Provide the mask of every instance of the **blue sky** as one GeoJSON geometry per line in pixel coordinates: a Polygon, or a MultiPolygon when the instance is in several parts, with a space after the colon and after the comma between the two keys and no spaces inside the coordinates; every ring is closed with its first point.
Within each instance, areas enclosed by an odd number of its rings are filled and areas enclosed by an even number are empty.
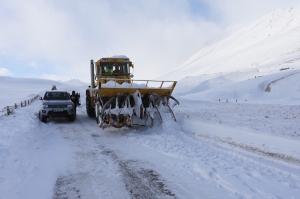
{"type": "Polygon", "coordinates": [[[0,75],[6,75],[14,77],[27,77],[63,80],[76,78],[89,83],[89,64],[91,59],[97,60],[104,56],[127,55],[135,64],[134,74],[136,79],[151,79],[166,74],[181,64],[194,54],[199,51],[206,41],[221,33],[227,28],[237,23],[244,24],[254,21],[278,8],[285,10],[291,7],[299,7],[299,0],[197,0],[153,0],[149,1],[135,0],[88,0],[84,1],[58,0],[47,1],[43,0],[0,0],[0,75]]]}

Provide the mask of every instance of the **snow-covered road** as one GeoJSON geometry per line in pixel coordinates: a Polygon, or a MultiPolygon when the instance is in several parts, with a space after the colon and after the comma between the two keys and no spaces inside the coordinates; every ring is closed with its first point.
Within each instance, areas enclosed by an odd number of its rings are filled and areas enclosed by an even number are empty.
{"type": "MultiPolygon", "coordinates": [[[[79,198],[83,199],[104,198],[141,198],[226,199],[300,199],[300,76],[299,9],[291,8],[283,12],[277,10],[246,26],[229,28],[229,32],[208,42],[195,54],[179,66],[169,65],[173,68],[165,75],[160,72],[156,75],[164,75],[156,80],[179,80],[172,94],[181,104],[173,109],[178,121],[173,121],[171,115],[164,115],[164,123],[156,122],[152,128],[126,129],[100,129],[93,118],[89,118],[85,112],[85,95],[88,84],[75,79],[64,82],[34,78],[21,78],[0,76],[0,199],[52,199],[79,198]],[[78,108],[77,120],[73,122],[63,119],[51,120],[46,124],[39,121],[37,114],[41,101],[36,101],[28,106],[16,109],[13,114],[7,116],[5,108],[38,95],[43,96],[47,89],[51,89],[54,84],[60,90],[75,91],[81,94],[82,106],[78,108]]],[[[56,78],[52,67],[42,66],[37,59],[19,60],[25,70],[30,65],[50,78],[56,78]]],[[[88,59],[86,64],[75,63],[73,70],[89,71],[88,59]]],[[[4,64],[2,70],[6,75],[23,76],[7,72],[11,66],[4,64]]],[[[64,63],[58,61],[55,66],[66,69],[64,63]]],[[[72,76],[72,70],[67,73],[72,76]]],[[[147,73],[147,79],[152,77],[147,73]]],[[[162,63],[161,67],[168,67],[162,63]]]]}
{"type": "Polygon", "coordinates": [[[94,119],[88,117],[85,113],[84,107],[79,107],[77,120],[73,123],[63,119],[52,120],[46,124],[40,122],[36,116],[39,105],[38,100],[29,106],[15,110],[15,115],[0,117],[2,128],[0,151],[1,151],[0,192],[2,198],[183,198],[296,198],[300,195],[299,138],[293,134],[282,133],[283,129],[294,131],[299,135],[297,120],[298,116],[294,117],[297,112],[295,106],[276,106],[272,105],[262,106],[247,104],[237,104],[181,100],[181,105],[175,109],[178,121],[174,122],[168,114],[162,125],[158,123],[152,128],[145,128],[121,130],[117,129],[99,129],[94,119]],[[267,151],[272,154],[281,154],[281,156],[266,155],[262,153],[267,151]],[[280,114],[285,114],[285,119],[280,120],[280,114]],[[259,121],[255,123],[245,122],[248,120],[259,121]],[[282,158],[288,156],[294,158],[293,160],[282,158]],[[296,110],[287,112],[284,110],[296,110]],[[281,149],[281,145],[286,148],[281,149]]]}

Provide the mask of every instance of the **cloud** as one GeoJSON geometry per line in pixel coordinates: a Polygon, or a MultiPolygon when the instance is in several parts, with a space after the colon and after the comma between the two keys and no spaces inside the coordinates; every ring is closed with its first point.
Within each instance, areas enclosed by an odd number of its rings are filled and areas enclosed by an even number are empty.
{"type": "Polygon", "coordinates": [[[0,22],[0,28],[5,31],[0,34],[1,41],[5,41],[2,47],[15,58],[27,60],[37,59],[52,63],[54,72],[59,75],[69,73],[75,76],[89,77],[89,60],[119,54],[125,54],[135,62],[137,75],[146,78],[152,78],[158,73],[165,73],[182,62],[202,46],[208,36],[219,30],[212,22],[207,22],[202,19],[192,20],[188,12],[188,4],[184,1],[175,1],[168,0],[163,2],[158,0],[150,1],[128,1],[124,2],[116,1],[92,1],[76,2],[68,3],[60,1],[46,1],[30,0],[28,1],[7,1],[3,3],[2,9],[7,20],[0,22]]]}
{"type": "MultiPolygon", "coordinates": [[[[4,42],[0,43],[0,52],[6,52],[5,56],[15,59],[41,66],[42,67],[32,67],[35,73],[50,73],[59,76],[78,78],[84,81],[89,82],[89,67],[90,59],[98,60],[102,57],[125,54],[135,63],[135,77],[139,79],[151,79],[166,74],[181,64],[200,49],[206,41],[230,25],[267,14],[267,3],[259,3],[262,1],[246,1],[230,0],[225,2],[220,0],[204,1],[190,0],[163,0],[144,1],[132,0],[125,1],[111,0],[64,1],[56,0],[51,1],[41,0],[33,0],[23,1],[19,0],[1,1],[0,18],[7,19],[0,21],[0,40],[4,42]]],[[[23,65],[19,65],[17,70],[22,74],[23,65]]],[[[282,1],[276,1],[278,6],[283,5],[282,1]]],[[[264,0],[268,2],[272,6],[271,0],[264,0]]]]}
{"type": "Polygon", "coordinates": [[[31,61],[29,65],[30,65],[30,66],[35,68],[37,65],[35,61],[31,61]]]}
{"type": "Polygon", "coordinates": [[[9,76],[13,75],[8,69],[4,68],[0,68],[0,76],[9,76]]]}

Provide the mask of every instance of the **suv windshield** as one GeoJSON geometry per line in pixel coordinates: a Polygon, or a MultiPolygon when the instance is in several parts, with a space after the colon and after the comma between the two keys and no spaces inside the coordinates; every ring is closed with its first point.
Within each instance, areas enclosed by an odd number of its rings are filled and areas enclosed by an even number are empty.
{"type": "Polygon", "coordinates": [[[44,96],[44,100],[70,100],[70,97],[68,93],[66,92],[46,92],[44,96]]]}

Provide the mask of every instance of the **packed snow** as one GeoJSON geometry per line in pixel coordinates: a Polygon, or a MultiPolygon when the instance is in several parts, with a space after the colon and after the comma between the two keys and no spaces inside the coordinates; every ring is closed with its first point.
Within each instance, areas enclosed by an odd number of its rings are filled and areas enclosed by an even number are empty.
{"type": "Polygon", "coordinates": [[[62,118],[54,119],[46,123],[40,122],[37,115],[41,101],[37,100],[25,107],[19,107],[10,115],[6,115],[5,109],[0,114],[0,199],[69,198],[193,198],[283,199],[297,199],[300,195],[300,127],[299,123],[300,113],[300,73],[299,50],[291,53],[291,48],[300,48],[299,43],[294,42],[293,46],[281,44],[297,38],[279,37],[280,34],[287,35],[291,32],[299,34],[299,17],[293,9],[284,12],[278,10],[266,16],[254,24],[245,27],[202,50],[173,72],[165,76],[166,79],[180,79],[172,95],[179,99],[180,105],[173,107],[177,122],[167,113],[163,113],[163,121],[156,120],[153,127],[133,129],[99,128],[94,118],[88,118],[85,109],[85,90],[89,85],[66,83],[40,79],[27,79],[0,76],[0,109],[10,106],[37,95],[41,96],[55,84],[57,88],[70,92],[74,90],[81,94],[81,105],[77,109],[77,118],[74,123],[62,118]],[[250,35],[254,41],[240,42],[250,35]],[[280,41],[274,44],[275,40],[269,40],[274,35],[280,41]],[[268,36],[271,25],[275,30],[268,36]],[[279,45],[281,49],[273,48],[273,44],[279,45]],[[190,72],[191,67],[200,72],[190,72]],[[245,44],[237,48],[239,43],[245,44]],[[273,43],[267,49],[268,43],[273,43]],[[236,67],[230,67],[234,62],[236,67]]]}
{"type": "Polygon", "coordinates": [[[104,84],[101,85],[101,88],[139,88],[137,89],[146,88],[152,88],[156,89],[159,88],[168,89],[172,88],[173,84],[176,81],[165,81],[147,80],[131,80],[131,83],[124,82],[122,83],[121,84],[116,81],[117,80],[112,78],[104,84]]]}

